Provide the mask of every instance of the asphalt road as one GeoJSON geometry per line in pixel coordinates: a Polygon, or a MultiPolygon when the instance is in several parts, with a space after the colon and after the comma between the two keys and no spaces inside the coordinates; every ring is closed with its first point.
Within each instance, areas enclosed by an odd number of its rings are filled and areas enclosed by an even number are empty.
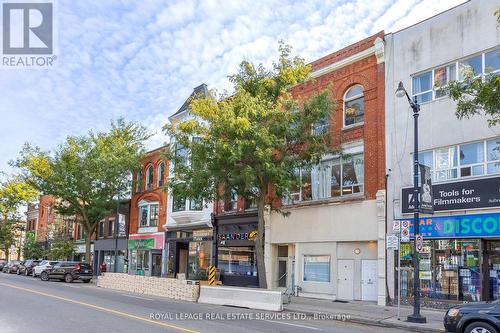
{"type": "Polygon", "coordinates": [[[45,282],[35,278],[0,273],[0,333],[34,332],[49,333],[69,332],[73,333],[106,332],[134,333],[179,332],[215,332],[219,333],[252,332],[285,332],[289,333],[316,332],[383,332],[387,333],[404,332],[394,329],[372,327],[345,322],[325,320],[319,321],[301,318],[279,318],[274,316],[297,316],[296,314],[285,312],[278,314],[270,312],[262,312],[246,309],[201,304],[171,300],[163,298],[131,294],[99,288],[92,284],[85,284],[77,282],[69,284],[56,281],[45,282]]]}

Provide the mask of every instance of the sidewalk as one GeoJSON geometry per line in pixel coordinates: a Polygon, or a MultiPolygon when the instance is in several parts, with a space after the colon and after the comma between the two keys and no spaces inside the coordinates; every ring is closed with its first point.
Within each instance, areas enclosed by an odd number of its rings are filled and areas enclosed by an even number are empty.
{"type": "Polygon", "coordinates": [[[378,306],[374,303],[357,301],[343,302],[335,302],[330,300],[303,298],[305,297],[292,297],[291,303],[283,305],[285,311],[306,313],[311,315],[318,314],[325,314],[348,315],[350,316],[349,322],[386,327],[398,328],[414,332],[444,332],[443,319],[445,311],[441,310],[421,310],[421,314],[427,318],[427,324],[418,324],[406,322],[406,316],[412,313],[412,308],[407,306],[401,306],[401,320],[397,320],[397,307],[382,306],[378,306]]]}

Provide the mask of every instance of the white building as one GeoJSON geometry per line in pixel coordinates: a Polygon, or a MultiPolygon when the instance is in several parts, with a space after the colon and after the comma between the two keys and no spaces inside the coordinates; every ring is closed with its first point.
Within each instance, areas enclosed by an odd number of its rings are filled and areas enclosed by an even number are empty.
{"type": "MultiPolygon", "coordinates": [[[[416,97],[421,106],[419,121],[419,161],[431,168],[433,185],[435,215],[424,215],[420,225],[420,232],[424,237],[424,251],[421,255],[420,272],[421,288],[425,305],[428,299],[438,299],[445,302],[473,301],[499,298],[500,270],[500,154],[495,148],[500,147],[500,127],[488,127],[486,117],[480,116],[459,120],[455,114],[455,103],[437,89],[435,83],[445,85],[448,81],[460,79],[463,68],[471,68],[479,75],[500,70],[500,32],[493,12],[500,7],[500,1],[482,0],[472,0],[400,31],[386,35],[385,99],[386,135],[386,165],[388,176],[388,229],[390,233],[394,219],[412,219],[412,211],[409,190],[402,190],[413,186],[413,113],[406,98],[396,98],[395,92],[401,80],[412,98],[416,97]]],[[[411,243],[403,243],[401,250],[401,284],[402,300],[407,299],[412,293],[411,243]]],[[[395,294],[395,257],[392,251],[388,253],[388,288],[393,299],[395,294]]]]}

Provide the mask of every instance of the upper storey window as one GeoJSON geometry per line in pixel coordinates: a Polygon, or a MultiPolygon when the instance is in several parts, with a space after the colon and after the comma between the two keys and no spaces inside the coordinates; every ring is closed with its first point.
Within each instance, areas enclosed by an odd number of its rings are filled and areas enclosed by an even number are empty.
{"type": "Polygon", "coordinates": [[[153,187],[154,169],[153,166],[149,166],[147,169],[146,174],[146,190],[151,190],[153,187]]]}
{"type": "Polygon", "coordinates": [[[349,89],[346,93],[344,97],[344,126],[350,126],[364,122],[364,91],[363,86],[359,85],[355,85],[349,89]]]}

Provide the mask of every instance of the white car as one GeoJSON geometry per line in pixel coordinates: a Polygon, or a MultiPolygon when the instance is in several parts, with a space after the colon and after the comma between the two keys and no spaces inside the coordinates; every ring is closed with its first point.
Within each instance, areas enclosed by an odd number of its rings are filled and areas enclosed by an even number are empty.
{"type": "Polygon", "coordinates": [[[50,268],[52,268],[56,263],[57,265],[58,261],[53,261],[43,260],[40,264],[34,267],[32,271],[32,276],[35,277],[39,276],[43,270],[50,268]]]}

